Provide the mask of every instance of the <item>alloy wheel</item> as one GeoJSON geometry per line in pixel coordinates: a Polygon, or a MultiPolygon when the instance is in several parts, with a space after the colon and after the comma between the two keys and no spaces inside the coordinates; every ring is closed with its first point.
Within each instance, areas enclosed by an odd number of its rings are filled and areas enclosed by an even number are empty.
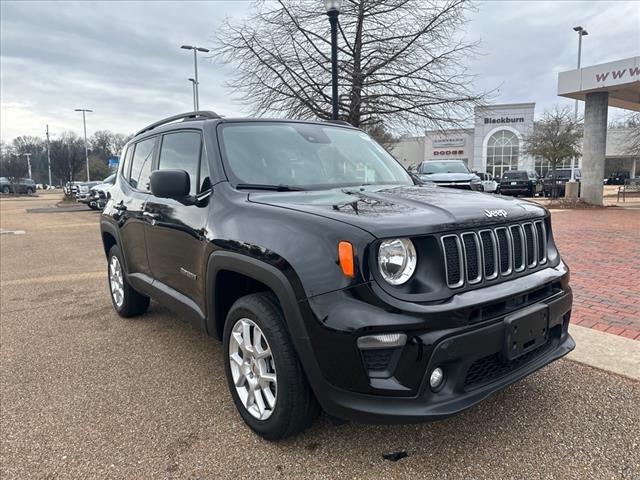
{"type": "Polygon", "coordinates": [[[117,256],[113,256],[109,264],[109,277],[112,297],[117,307],[120,308],[124,301],[124,286],[122,269],[119,260],[117,256]]]}
{"type": "Polygon", "coordinates": [[[269,345],[266,338],[258,325],[248,318],[240,318],[233,327],[229,341],[229,350],[230,368],[235,389],[241,402],[247,411],[256,419],[265,420],[271,416],[275,408],[277,397],[277,379],[274,359],[269,345]]]}

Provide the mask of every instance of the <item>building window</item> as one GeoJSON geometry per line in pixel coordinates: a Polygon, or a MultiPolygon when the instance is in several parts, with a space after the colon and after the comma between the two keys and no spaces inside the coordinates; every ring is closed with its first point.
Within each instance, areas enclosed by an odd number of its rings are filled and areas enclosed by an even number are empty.
{"type": "Polygon", "coordinates": [[[492,174],[495,178],[500,178],[505,171],[517,169],[519,156],[519,141],[515,133],[508,130],[500,130],[492,135],[489,139],[487,145],[487,172],[492,174]]]}
{"type": "MultiPolygon", "coordinates": [[[[535,163],[535,168],[539,175],[543,177],[547,175],[548,172],[552,170],[550,161],[545,160],[540,158],[536,158],[535,163]]],[[[567,159],[562,161],[558,162],[556,169],[567,168],[571,168],[573,163],[573,167],[576,168],[578,167],[578,162],[570,159],[567,159]]]]}

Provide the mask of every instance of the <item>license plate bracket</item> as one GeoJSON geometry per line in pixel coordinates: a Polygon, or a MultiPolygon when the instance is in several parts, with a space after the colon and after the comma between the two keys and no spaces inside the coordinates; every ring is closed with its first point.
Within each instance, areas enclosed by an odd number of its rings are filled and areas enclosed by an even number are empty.
{"type": "Polygon", "coordinates": [[[548,339],[548,306],[544,304],[533,305],[513,314],[508,315],[504,318],[505,330],[505,342],[503,350],[504,357],[508,360],[513,360],[545,344],[548,339]]]}

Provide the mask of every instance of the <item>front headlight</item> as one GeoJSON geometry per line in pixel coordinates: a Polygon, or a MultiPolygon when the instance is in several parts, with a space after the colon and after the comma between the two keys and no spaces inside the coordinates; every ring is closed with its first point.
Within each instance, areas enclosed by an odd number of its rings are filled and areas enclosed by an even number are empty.
{"type": "Polygon", "coordinates": [[[411,240],[406,238],[401,238],[382,241],[378,249],[378,265],[380,273],[386,282],[392,285],[400,285],[406,283],[411,277],[416,269],[417,261],[417,256],[415,248],[411,240]]]}

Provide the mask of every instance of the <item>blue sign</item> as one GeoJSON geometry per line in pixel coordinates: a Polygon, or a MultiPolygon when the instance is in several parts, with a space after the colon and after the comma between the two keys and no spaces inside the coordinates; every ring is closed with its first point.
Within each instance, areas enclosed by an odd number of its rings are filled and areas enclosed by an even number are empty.
{"type": "Polygon", "coordinates": [[[108,165],[109,169],[115,171],[117,168],[119,163],[120,157],[118,156],[114,156],[108,159],[108,165]]]}

